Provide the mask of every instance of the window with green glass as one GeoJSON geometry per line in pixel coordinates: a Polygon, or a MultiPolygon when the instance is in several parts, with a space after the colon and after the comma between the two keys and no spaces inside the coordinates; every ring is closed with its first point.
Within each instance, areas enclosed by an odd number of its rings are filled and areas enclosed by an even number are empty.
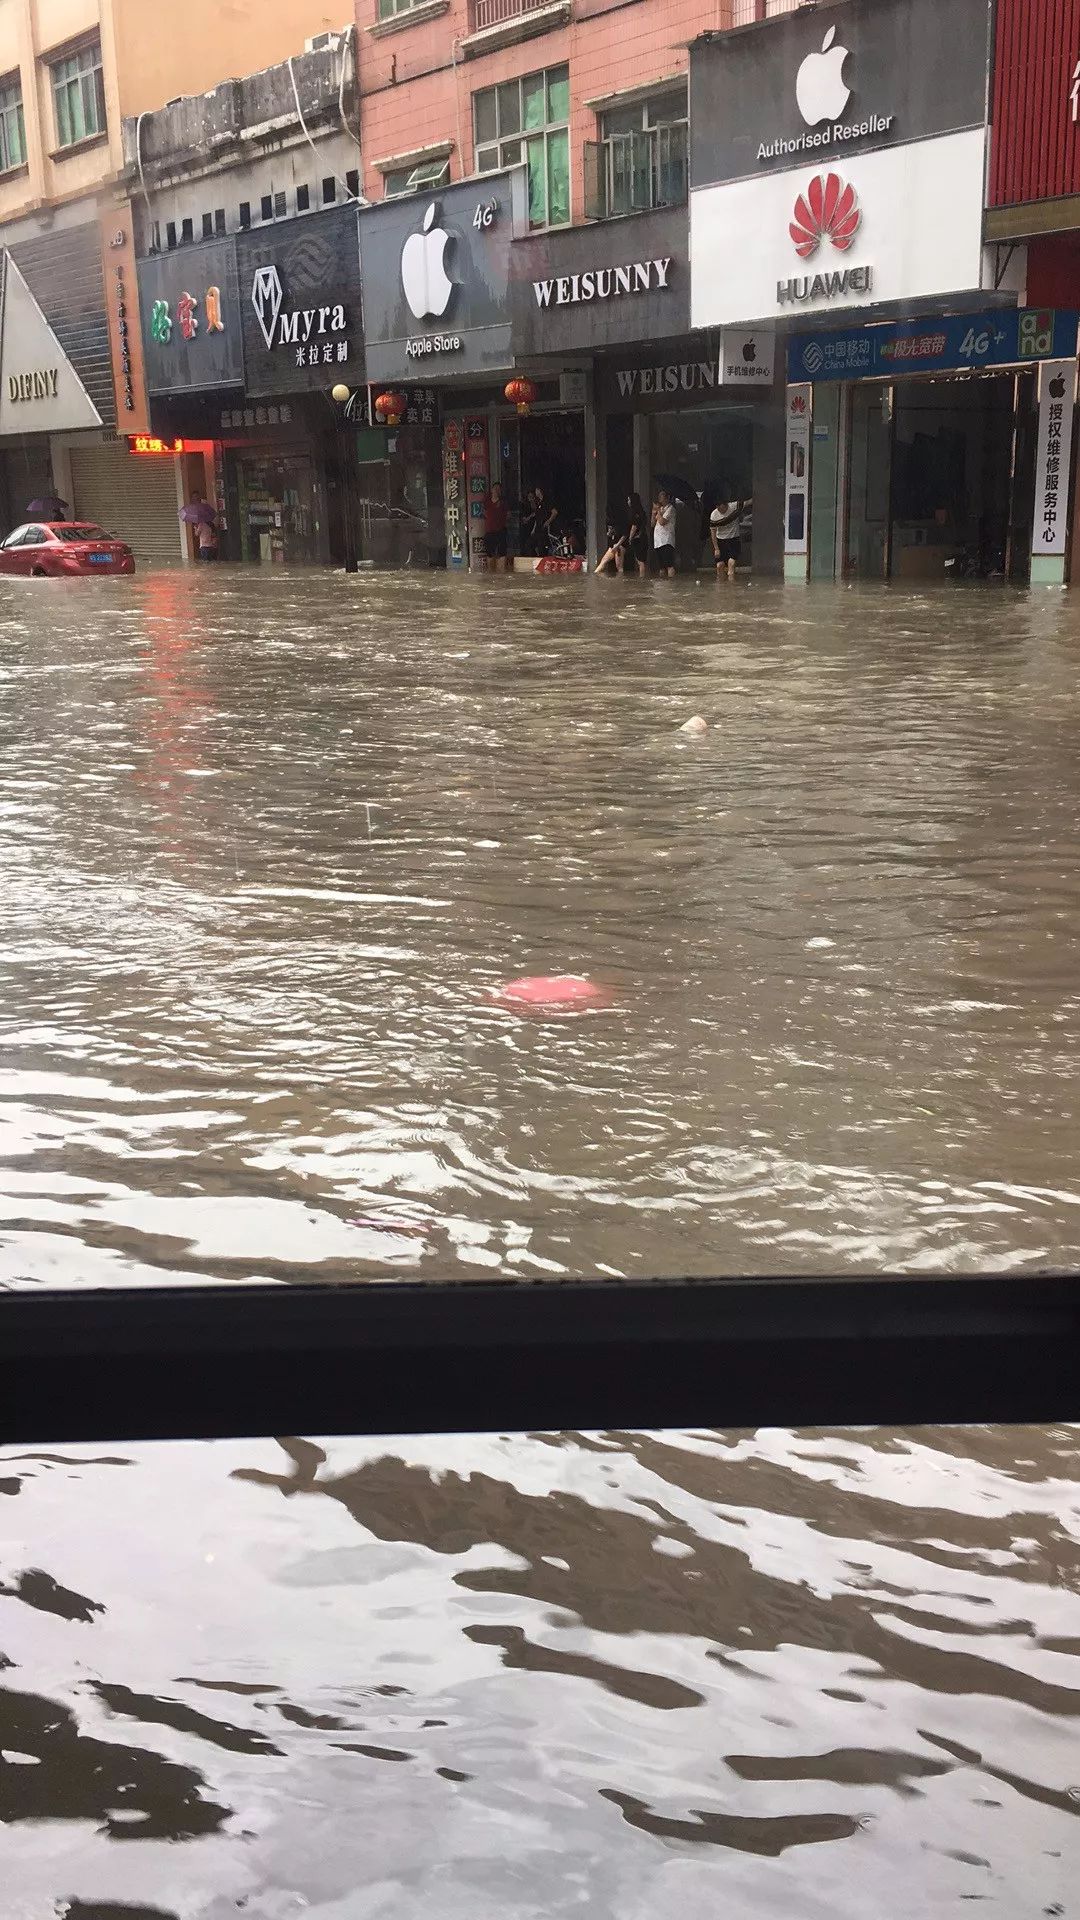
{"type": "Polygon", "coordinates": [[[63,149],[105,132],[107,128],[104,83],[100,42],[95,40],[74,53],[54,62],[51,67],[57,146],[63,149]]]}
{"type": "Polygon", "coordinates": [[[390,19],[402,14],[406,14],[414,9],[418,5],[423,4],[425,0],[378,0],[378,14],[380,20],[390,19]]]}
{"type": "Polygon", "coordinates": [[[26,165],[26,152],[24,118],[21,82],[16,75],[0,84],[0,172],[26,165]]]}
{"type": "Polygon", "coordinates": [[[475,161],[477,173],[487,173],[525,162],[528,172],[530,224],[535,227],[556,226],[570,221],[569,97],[569,70],[566,65],[534,73],[473,94],[475,161]]]}

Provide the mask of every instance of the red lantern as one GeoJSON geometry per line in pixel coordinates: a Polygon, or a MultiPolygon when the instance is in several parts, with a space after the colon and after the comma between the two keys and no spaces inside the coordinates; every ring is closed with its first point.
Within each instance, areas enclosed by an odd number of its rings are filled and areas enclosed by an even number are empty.
{"type": "Polygon", "coordinates": [[[394,428],[400,425],[407,409],[407,396],[400,391],[390,390],[377,396],[375,403],[375,412],[377,417],[381,416],[387,426],[394,428]]]}
{"type": "Polygon", "coordinates": [[[518,415],[522,417],[527,416],[538,397],[538,388],[532,380],[526,377],[517,377],[508,382],[504,390],[505,398],[515,405],[518,415]]]}

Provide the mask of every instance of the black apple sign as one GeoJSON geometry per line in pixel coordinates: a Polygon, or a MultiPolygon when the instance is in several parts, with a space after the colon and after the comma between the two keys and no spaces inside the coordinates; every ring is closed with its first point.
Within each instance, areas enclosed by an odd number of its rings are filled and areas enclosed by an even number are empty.
{"type": "Polygon", "coordinates": [[[1065,393],[1065,381],[1063,376],[1059,374],[1052,379],[1049,384],[1049,394],[1055,399],[1059,399],[1063,397],[1065,393]]]}
{"type": "Polygon", "coordinates": [[[742,355],[744,362],[751,363],[755,361],[756,357],[756,343],[751,339],[745,342],[742,349],[742,355]]]}

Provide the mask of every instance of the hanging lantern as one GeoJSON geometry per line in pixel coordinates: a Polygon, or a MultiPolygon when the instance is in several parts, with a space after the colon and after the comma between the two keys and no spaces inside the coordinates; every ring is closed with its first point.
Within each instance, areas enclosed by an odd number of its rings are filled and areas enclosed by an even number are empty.
{"type": "Polygon", "coordinates": [[[518,415],[524,417],[528,415],[532,406],[538,398],[538,390],[536,384],[528,377],[516,377],[508,382],[504,390],[505,398],[515,405],[518,415]]]}
{"type": "Polygon", "coordinates": [[[394,389],[377,395],[375,402],[375,413],[377,418],[382,418],[387,426],[394,428],[400,425],[407,409],[407,395],[394,389]]]}

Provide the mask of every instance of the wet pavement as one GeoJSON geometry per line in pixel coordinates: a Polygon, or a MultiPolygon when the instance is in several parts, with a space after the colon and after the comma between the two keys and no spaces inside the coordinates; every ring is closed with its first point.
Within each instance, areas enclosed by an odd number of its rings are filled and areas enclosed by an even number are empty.
{"type": "MultiPolygon", "coordinates": [[[[1078,1264],[1080,602],[1064,596],[532,580],[222,574],[76,583],[3,582],[0,613],[0,1285],[526,1275],[1024,1269],[1078,1264]],[[600,1011],[548,1019],[493,1003],[492,988],[521,974],[585,973],[609,991],[600,1011]]],[[[938,1914],[975,1899],[1010,1917],[1068,1912],[1080,1856],[1080,1475],[1074,1429],[998,1433],[680,1434],[13,1450],[0,1460],[0,1913],[77,1920],[589,1916],[938,1914]]]]}

